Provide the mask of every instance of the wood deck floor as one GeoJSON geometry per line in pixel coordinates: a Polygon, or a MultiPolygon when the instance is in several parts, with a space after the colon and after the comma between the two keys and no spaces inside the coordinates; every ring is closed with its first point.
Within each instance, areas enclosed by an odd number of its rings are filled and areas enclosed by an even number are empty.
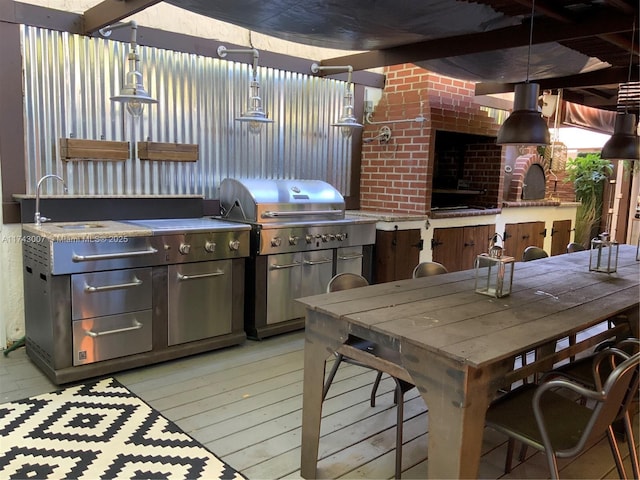
{"type": "MultiPolygon", "coordinates": [[[[115,378],[198,440],[225,461],[251,479],[299,478],[304,332],[292,332],[257,342],[249,341],[239,346],[119,373],[115,378]]],[[[376,407],[370,407],[368,401],[374,374],[364,369],[346,364],[341,366],[324,405],[320,447],[319,474],[322,478],[392,478],[394,470],[395,418],[391,379],[382,382],[376,407]]],[[[0,404],[58,389],[28,359],[23,347],[0,359],[0,404]]],[[[427,469],[426,449],[428,434],[428,408],[413,389],[406,397],[404,433],[403,478],[425,478],[427,469]]],[[[506,448],[506,437],[486,428],[479,477],[489,479],[505,478],[518,479],[549,478],[544,455],[531,451],[529,457],[523,464],[514,459],[515,467],[509,475],[502,474],[506,448]]],[[[560,460],[562,478],[585,479],[601,479],[618,478],[607,441],[597,443],[576,459],[560,460]]]]}

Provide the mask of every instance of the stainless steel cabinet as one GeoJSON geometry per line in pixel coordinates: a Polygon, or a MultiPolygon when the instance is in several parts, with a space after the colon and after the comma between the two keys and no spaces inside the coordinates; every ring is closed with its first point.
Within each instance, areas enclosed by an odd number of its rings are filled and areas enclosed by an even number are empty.
{"type": "Polygon", "coordinates": [[[304,316],[304,310],[303,306],[296,303],[293,300],[302,296],[302,253],[292,253],[288,254],[268,255],[267,289],[266,287],[267,303],[267,307],[266,324],[272,324],[304,316]]]}
{"type": "Polygon", "coordinates": [[[71,275],[71,310],[73,353],[73,365],[78,366],[148,351],[152,350],[152,305],[151,268],[139,268],[75,274],[71,275]]]}
{"type": "Polygon", "coordinates": [[[345,273],[353,273],[361,276],[363,272],[363,246],[355,246],[353,247],[348,247],[338,248],[336,251],[336,274],[345,273]]]}
{"type": "Polygon", "coordinates": [[[168,345],[175,345],[225,334],[232,333],[232,304],[230,300],[232,295],[232,260],[212,261],[172,265],[168,266],[168,345]]]}

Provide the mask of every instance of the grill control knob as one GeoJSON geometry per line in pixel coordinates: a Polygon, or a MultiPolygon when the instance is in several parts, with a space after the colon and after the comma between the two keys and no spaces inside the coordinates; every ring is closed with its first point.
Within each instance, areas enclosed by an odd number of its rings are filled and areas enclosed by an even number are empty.
{"type": "Polygon", "coordinates": [[[325,234],[322,234],[321,237],[322,242],[328,242],[329,240],[329,235],[325,234]]]}
{"type": "Polygon", "coordinates": [[[204,247],[207,252],[211,253],[215,252],[216,248],[216,243],[211,241],[206,241],[205,245],[204,247]]]}
{"type": "Polygon", "coordinates": [[[328,234],[328,237],[329,241],[334,241],[336,238],[337,237],[333,234],[328,234]]]}
{"type": "Polygon", "coordinates": [[[236,239],[229,241],[229,249],[233,251],[237,251],[239,249],[240,245],[240,241],[236,239]]]}
{"type": "Polygon", "coordinates": [[[179,247],[179,250],[180,254],[185,255],[189,254],[190,253],[191,245],[189,244],[181,243],[179,247]]]}
{"type": "Polygon", "coordinates": [[[344,241],[346,238],[346,234],[342,233],[339,233],[335,235],[335,236],[338,241],[344,241]]]}
{"type": "Polygon", "coordinates": [[[305,239],[307,244],[311,244],[313,242],[314,238],[314,236],[310,234],[307,234],[305,237],[305,239]]]}
{"type": "Polygon", "coordinates": [[[290,236],[289,239],[289,244],[292,245],[297,245],[298,243],[299,237],[297,236],[290,236]]]}
{"type": "Polygon", "coordinates": [[[273,237],[271,241],[271,246],[276,247],[280,247],[282,242],[281,238],[279,237],[273,237]]]}

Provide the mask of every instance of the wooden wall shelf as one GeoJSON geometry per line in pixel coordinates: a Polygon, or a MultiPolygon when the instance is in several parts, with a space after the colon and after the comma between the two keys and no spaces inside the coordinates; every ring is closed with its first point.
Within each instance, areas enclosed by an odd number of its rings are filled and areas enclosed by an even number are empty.
{"type": "Polygon", "coordinates": [[[199,148],[198,144],[159,143],[157,142],[137,142],[138,157],[142,160],[155,161],[193,162],[196,162],[199,157],[199,148]]]}
{"type": "Polygon", "coordinates": [[[60,138],[60,155],[62,160],[67,161],[124,161],[130,158],[130,153],[129,142],[80,139],[68,138],[60,138]]]}

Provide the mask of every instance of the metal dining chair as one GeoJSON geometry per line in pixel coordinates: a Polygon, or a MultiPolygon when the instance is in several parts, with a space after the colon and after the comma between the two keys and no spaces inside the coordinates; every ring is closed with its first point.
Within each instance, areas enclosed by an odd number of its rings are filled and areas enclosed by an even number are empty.
{"type": "Polygon", "coordinates": [[[436,262],[431,262],[427,261],[418,264],[414,269],[412,275],[413,278],[417,278],[440,274],[449,273],[445,266],[440,263],[436,262]]]}
{"type": "Polygon", "coordinates": [[[582,244],[575,242],[570,242],[567,246],[567,253],[571,253],[586,250],[584,246],[582,244]]]}
{"type": "MultiPolygon", "coordinates": [[[[543,379],[564,378],[578,383],[588,388],[597,389],[598,379],[601,384],[603,379],[610,375],[616,364],[640,352],[640,338],[627,338],[616,342],[609,341],[597,346],[594,354],[560,366],[546,373],[543,379]],[[608,348],[612,349],[611,362],[598,362],[598,354],[608,348]]],[[[640,470],[638,456],[632,427],[630,410],[631,404],[639,402],[637,389],[627,397],[625,404],[621,406],[619,413],[614,422],[622,424],[630,456],[629,457],[633,472],[633,478],[640,478],[640,470]]]]}
{"type": "MultiPolygon", "coordinates": [[[[638,370],[640,362],[640,352],[627,358],[614,368],[603,383],[596,375],[596,389],[591,389],[569,379],[554,379],[538,384],[526,384],[506,394],[495,401],[487,411],[486,424],[492,428],[545,453],[552,479],[559,478],[557,458],[568,458],[577,456],[594,440],[606,434],[621,478],[627,478],[615,437],[612,425],[620,415],[621,406],[628,408],[630,395],[634,395],[638,387],[638,370]],[[594,404],[592,408],[582,405],[563,393],[568,393],[585,398],[594,404]]],[[[618,349],[607,349],[600,353],[594,364],[594,371],[599,371],[599,365],[611,361],[612,356],[620,356],[618,349]]]]}
{"type": "Polygon", "coordinates": [[[545,258],[549,256],[542,248],[535,246],[529,246],[525,248],[523,254],[522,261],[530,261],[545,258]]]}
{"type": "MultiPolygon", "coordinates": [[[[374,407],[377,392],[383,373],[388,374],[394,381],[396,385],[394,393],[394,402],[397,406],[396,435],[395,478],[400,479],[402,468],[403,427],[404,407],[404,394],[413,388],[414,386],[408,373],[391,362],[384,360],[398,355],[396,352],[389,351],[372,342],[350,336],[340,350],[335,353],[336,359],[325,381],[322,397],[324,401],[338,369],[342,362],[348,363],[378,371],[373,385],[370,397],[370,405],[374,407]]],[[[327,293],[361,287],[369,285],[368,281],[362,276],[351,273],[342,273],[332,277],[327,286],[327,293]]]]}

